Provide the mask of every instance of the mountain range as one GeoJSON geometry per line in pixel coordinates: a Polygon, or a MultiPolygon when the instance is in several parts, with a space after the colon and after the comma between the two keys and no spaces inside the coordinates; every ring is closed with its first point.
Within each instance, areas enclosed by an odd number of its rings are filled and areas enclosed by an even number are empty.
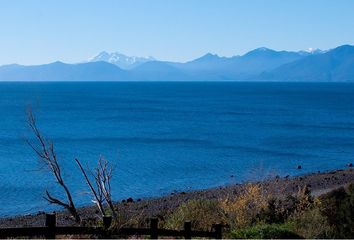
{"type": "Polygon", "coordinates": [[[327,51],[316,50],[308,52],[304,51],[295,52],[287,51],[277,51],[266,48],[259,48],[251,51],[241,56],[223,57],[209,53],[197,59],[184,63],[163,61],[159,61],[152,58],[129,57],[119,53],[112,53],[102,52],[84,63],[72,64],[66,64],[61,62],[32,66],[25,66],[16,64],[0,66],[0,81],[7,81],[129,81],[143,81],[147,80],[152,81],[213,81],[223,80],[232,81],[295,81],[354,82],[354,46],[348,45],[343,45],[327,51]]]}
{"type": "Polygon", "coordinates": [[[146,57],[127,56],[118,52],[109,53],[105,51],[104,51],[102,52],[101,52],[97,55],[89,59],[88,62],[97,62],[102,61],[110,63],[116,65],[121,68],[127,70],[132,69],[146,62],[152,61],[156,60],[152,57],[146,57]]]}

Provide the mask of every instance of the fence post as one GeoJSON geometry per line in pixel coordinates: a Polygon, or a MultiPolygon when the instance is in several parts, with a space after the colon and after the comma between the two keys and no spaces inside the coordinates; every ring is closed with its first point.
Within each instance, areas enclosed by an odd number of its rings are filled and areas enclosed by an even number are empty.
{"type": "Polygon", "coordinates": [[[54,213],[50,214],[46,214],[45,225],[48,229],[48,233],[49,232],[45,237],[47,239],[55,239],[55,235],[56,219],[56,214],[54,213]]]}
{"type": "Polygon", "coordinates": [[[214,228],[215,239],[222,239],[222,224],[216,224],[215,223],[214,228]]]}
{"type": "Polygon", "coordinates": [[[191,237],[191,222],[189,221],[185,222],[184,223],[184,235],[185,239],[191,239],[192,235],[191,237]]]}
{"type": "Polygon", "coordinates": [[[103,216],[102,220],[103,222],[103,227],[104,233],[101,237],[105,239],[110,239],[111,237],[111,236],[109,229],[110,225],[111,227],[112,220],[112,216],[103,216]]]}
{"type": "Polygon", "coordinates": [[[105,229],[107,229],[111,226],[112,220],[112,216],[103,216],[103,225],[105,229]]]}
{"type": "Polygon", "coordinates": [[[153,239],[158,239],[158,219],[156,218],[151,218],[150,221],[150,238],[153,239]]]}

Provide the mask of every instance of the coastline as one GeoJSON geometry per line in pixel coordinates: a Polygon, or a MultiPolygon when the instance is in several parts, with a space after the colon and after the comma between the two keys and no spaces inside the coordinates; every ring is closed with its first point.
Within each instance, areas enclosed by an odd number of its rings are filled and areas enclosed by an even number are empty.
{"type": "MultiPolygon", "coordinates": [[[[196,199],[218,199],[230,196],[234,196],[240,194],[243,187],[248,183],[236,184],[201,190],[197,190],[185,192],[174,192],[169,195],[153,198],[138,200],[131,199],[116,203],[116,207],[121,215],[128,219],[137,216],[142,219],[146,219],[152,217],[157,217],[161,218],[178,207],[181,204],[189,200],[196,199]]],[[[354,168],[343,169],[313,173],[290,177],[278,177],[260,182],[266,191],[270,192],[275,196],[279,197],[297,193],[299,189],[306,185],[310,186],[312,194],[316,196],[323,194],[339,187],[354,183],[354,168]]],[[[13,227],[17,227],[44,226],[44,212],[40,212],[36,214],[15,216],[0,218],[0,228],[13,227]]],[[[96,206],[86,206],[78,209],[81,216],[87,221],[94,221],[98,219],[96,206]]],[[[67,212],[60,210],[57,214],[57,224],[65,226],[74,224],[67,212]]]]}

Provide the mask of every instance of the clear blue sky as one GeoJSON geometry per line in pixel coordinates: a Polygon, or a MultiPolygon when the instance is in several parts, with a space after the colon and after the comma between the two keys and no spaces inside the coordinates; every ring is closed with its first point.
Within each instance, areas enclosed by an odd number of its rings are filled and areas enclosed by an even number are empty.
{"type": "Polygon", "coordinates": [[[120,0],[62,0],[58,1],[44,0],[1,0],[0,5],[0,65],[9,63],[32,64],[46,63],[58,60],[71,63],[83,61],[103,50],[110,51],[118,51],[128,55],[146,56],[150,55],[163,60],[186,61],[209,52],[216,53],[223,56],[239,55],[255,48],[263,46],[279,50],[297,50],[311,48],[329,49],[342,44],[354,44],[354,0],[246,0],[242,1],[232,0],[120,0]]]}

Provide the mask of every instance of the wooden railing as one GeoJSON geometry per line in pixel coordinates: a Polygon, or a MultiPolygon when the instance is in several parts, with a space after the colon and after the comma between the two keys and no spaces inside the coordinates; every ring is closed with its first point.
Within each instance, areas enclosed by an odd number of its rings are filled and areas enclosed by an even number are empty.
{"type": "Polygon", "coordinates": [[[13,228],[0,228],[0,239],[6,238],[29,237],[35,237],[53,239],[60,235],[68,235],[85,236],[90,235],[99,238],[119,238],[129,236],[150,236],[151,239],[156,239],[160,236],[171,237],[183,237],[186,239],[191,239],[192,237],[196,237],[220,239],[222,238],[222,224],[217,224],[212,226],[212,231],[193,231],[191,227],[191,222],[184,222],[184,230],[158,229],[158,219],[154,218],[150,219],[150,228],[128,228],[112,229],[110,228],[112,220],[111,216],[103,219],[103,227],[92,227],[70,226],[56,226],[56,214],[46,214],[45,227],[35,227],[13,228]]]}

